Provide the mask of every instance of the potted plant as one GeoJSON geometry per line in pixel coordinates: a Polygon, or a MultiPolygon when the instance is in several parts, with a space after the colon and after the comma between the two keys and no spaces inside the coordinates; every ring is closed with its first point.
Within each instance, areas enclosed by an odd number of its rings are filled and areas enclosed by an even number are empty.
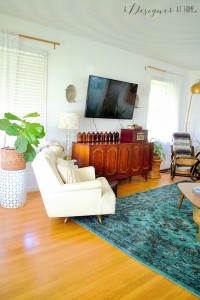
{"type": "Polygon", "coordinates": [[[149,140],[154,143],[153,146],[153,159],[152,170],[149,172],[148,177],[154,179],[159,178],[161,177],[160,172],[160,167],[162,160],[164,160],[166,159],[166,155],[163,148],[162,144],[160,143],[158,139],[153,138],[153,139],[149,140]]]}
{"type": "Polygon", "coordinates": [[[27,162],[31,162],[35,158],[36,154],[34,147],[38,147],[39,143],[39,139],[43,138],[45,135],[44,127],[41,124],[28,122],[27,119],[32,118],[38,117],[40,115],[36,112],[30,113],[21,118],[9,112],[4,114],[4,118],[0,119],[0,130],[5,131],[4,148],[1,149],[1,168],[7,170],[19,170],[25,168],[27,162]],[[14,148],[12,147],[6,147],[6,135],[11,136],[15,136],[17,137],[14,144],[14,148]],[[18,162],[21,165],[17,166],[18,162]],[[13,155],[15,157],[12,159],[13,155]]]}

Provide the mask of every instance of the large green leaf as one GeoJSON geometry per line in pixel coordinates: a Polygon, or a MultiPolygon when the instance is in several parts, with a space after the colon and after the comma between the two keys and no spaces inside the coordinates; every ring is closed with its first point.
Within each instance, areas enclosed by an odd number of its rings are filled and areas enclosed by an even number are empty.
{"type": "Polygon", "coordinates": [[[29,144],[28,145],[27,149],[25,153],[23,153],[23,157],[26,162],[30,162],[33,161],[36,155],[36,152],[34,148],[29,144]]]}
{"type": "Polygon", "coordinates": [[[32,144],[36,146],[37,148],[39,144],[39,142],[36,136],[34,134],[33,135],[29,129],[25,128],[23,132],[23,136],[28,140],[29,144],[32,144]]]}
{"type": "Polygon", "coordinates": [[[18,136],[20,133],[20,129],[21,131],[22,127],[15,123],[10,123],[10,125],[11,126],[7,127],[6,132],[7,135],[12,136],[18,136]]]}
{"type": "Polygon", "coordinates": [[[34,113],[30,113],[24,116],[23,119],[26,118],[32,117],[36,117],[40,116],[40,114],[36,112],[32,112],[34,113]]]}
{"type": "Polygon", "coordinates": [[[27,151],[28,146],[28,142],[26,138],[24,136],[20,136],[16,138],[18,139],[16,140],[14,145],[17,152],[24,153],[26,151],[27,151]]]}
{"type": "Polygon", "coordinates": [[[26,126],[27,132],[28,130],[31,134],[35,135],[38,139],[39,137],[39,139],[44,137],[45,135],[44,128],[41,124],[37,123],[30,123],[26,122],[26,126]]]}
{"type": "Polygon", "coordinates": [[[6,131],[8,127],[9,127],[11,123],[6,119],[0,119],[0,130],[6,131]]]}
{"type": "Polygon", "coordinates": [[[4,116],[6,119],[11,120],[16,120],[21,121],[21,119],[15,115],[8,112],[9,113],[5,113],[4,116]]]}

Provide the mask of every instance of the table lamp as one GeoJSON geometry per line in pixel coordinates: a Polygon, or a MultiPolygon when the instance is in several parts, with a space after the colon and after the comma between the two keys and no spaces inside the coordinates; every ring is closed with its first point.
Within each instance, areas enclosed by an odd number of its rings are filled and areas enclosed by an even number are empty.
{"type": "Polygon", "coordinates": [[[71,134],[73,130],[77,130],[79,127],[79,114],[77,113],[61,113],[59,117],[59,119],[58,128],[62,129],[66,129],[67,137],[67,152],[66,159],[69,160],[71,159],[72,155],[72,147],[71,138],[71,134]]]}

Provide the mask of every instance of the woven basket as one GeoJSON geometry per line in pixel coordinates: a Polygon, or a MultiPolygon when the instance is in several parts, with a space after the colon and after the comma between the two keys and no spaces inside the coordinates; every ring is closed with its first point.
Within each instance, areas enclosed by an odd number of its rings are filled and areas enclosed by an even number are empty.
{"type": "Polygon", "coordinates": [[[15,150],[15,148],[2,148],[1,151],[1,161],[0,165],[2,169],[10,171],[13,171],[22,170],[26,168],[26,163],[23,158],[23,155],[15,150]]]}

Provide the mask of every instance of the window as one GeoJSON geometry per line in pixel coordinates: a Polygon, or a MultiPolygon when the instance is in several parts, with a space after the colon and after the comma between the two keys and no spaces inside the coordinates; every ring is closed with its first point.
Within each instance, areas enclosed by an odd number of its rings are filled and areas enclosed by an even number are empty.
{"type": "Polygon", "coordinates": [[[37,111],[40,115],[36,120],[43,125],[45,125],[46,115],[45,116],[46,106],[46,57],[42,55],[24,52],[19,52],[18,57],[18,61],[17,65],[16,76],[15,97],[11,101],[11,106],[12,112],[21,117],[28,113],[37,111]]]}
{"type": "Polygon", "coordinates": [[[149,137],[158,139],[163,142],[167,142],[171,141],[172,135],[173,132],[177,131],[178,127],[178,110],[179,96],[179,92],[176,86],[173,82],[167,81],[165,80],[151,79],[150,84],[149,107],[148,119],[148,123],[147,127],[149,131],[149,137]]]}
{"type": "MultiPolygon", "coordinates": [[[[46,55],[22,51],[17,51],[17,54],[14,65],[13,62],[12,55],[6,53],[13,51],[8,49],[0,49],[0,61],[2,66],[5,73],[1,78],[1,88],[0,99],[1,107],[0,109],[1,113],[1,117],[3,117],[3,113],[8,112],[8,111],[20,117],[32,112],[37,112],[41,115],[34,121],[41,123],[46,128],[46,92],[47,70],[47,59],[46,55]]],[[[9,138],[7,141],[7,145],[11,146],[10,143],[13,140],[9,138]]],[[[1,147],[2,145],[2,134],[1,136],[1,147]]]]}

